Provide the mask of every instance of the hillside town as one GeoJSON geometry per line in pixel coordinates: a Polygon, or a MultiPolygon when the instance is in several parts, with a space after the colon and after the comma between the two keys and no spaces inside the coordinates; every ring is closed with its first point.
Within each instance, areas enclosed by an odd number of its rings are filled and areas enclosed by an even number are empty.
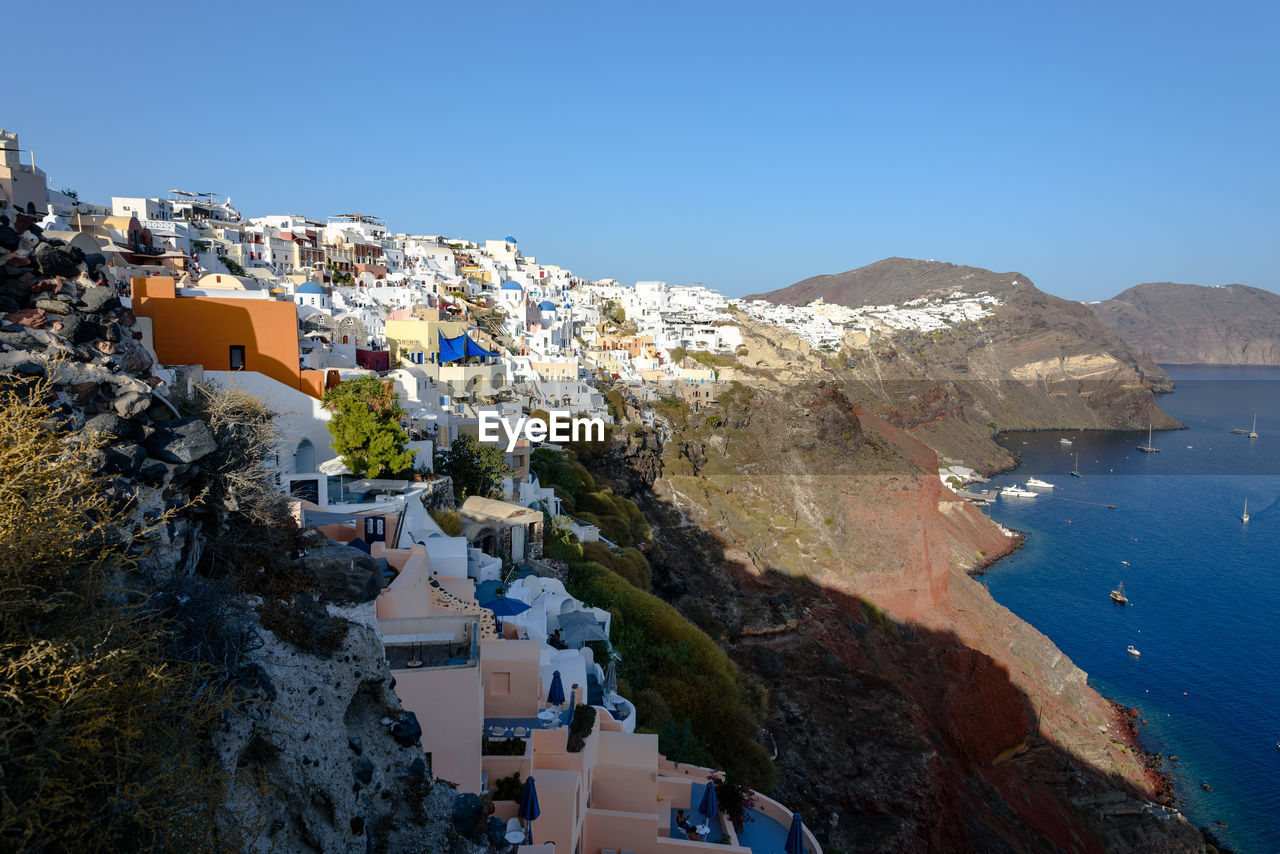
{"type": "MultiPolygon", "coordinates": [[[[375,214],[242,213],[226,196],[177,190],[151,196],[147,187],[99,204],[54,188],[19,146],[18,134],[3,130],[0,193],[13,215],[6,264],[58,271],[51,252],[84,260],[97,285],[132,315],[142,363],[152,364],[152,389],[129,389],[111,404],[122,419],[142,413],[156,396],[185,395],[206,384],[243,390],[279,414],[274,476],[298,523],[380,560],[386,574],[372,607],[398,693],[435,776],[455,782],[460,792],[491,796],[511,850],[660,852],[727,844],[730,851],[780,851],[793,823],[792,811],[756,792],[746,828],[724,819],[716,808],[715,770],[671,762],[659,753],[657,735],[636,733],[636,707],[618,691],[617,661],[586,644],[610,638],[610,613],[572,597],[543,544],[550,530],[567,531],[578,542],[614,545],[598,525],[565,510],[554,488],[539,482],[527,438],[502,443],[506,472],[498,496],[468,495],[456,509],[462,531],[446,531],[437,512],[454,504],[449,480],[432,476],[439,458],[464,437],[477,438],[486,418],[556,410],[612,424],[621,416],[606,392],[623,386],[636,401],[673,399],[701,409],[728,388],[717,370],[743,350],[743,322],[771,324],[818,349],[864,346],[901,330],[932,332],[987,316],[1000,301],[988,294],[947,293],[895,306],[786,305],[730,299],[705,286],[589,279],[524,253],[514,236],[482,240],[394,231],[375,214]],[[360,477],[334,449],[325,393],[364,377],[376,377],[396,392],[418,479],[360,477]],[[504,781],[537,778],[537,820],[504,781]],[[569,747],[582,725],[571,716],[582,703],[596,710],[585,749],[569,747]]],[[[0,294],[5,324],[31,329],[60,328],[58,303],[42,299],[31,310],[0,294]]],[[[806,827],[806,851],[821,850],[806,827]]]]}

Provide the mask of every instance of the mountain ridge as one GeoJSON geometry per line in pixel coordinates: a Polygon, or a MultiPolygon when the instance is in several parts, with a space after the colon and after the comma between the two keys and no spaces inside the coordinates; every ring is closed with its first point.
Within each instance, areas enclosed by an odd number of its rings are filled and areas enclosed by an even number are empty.
{"type": "Polygon", "coordinates": [[[1212,286],[1166,282],[1152,282],[1135,285],[1110,299],[1087,305],[1094,315],[1137,351],[1157,362],[1171,364],[1280,365],[1280,295],[1264,289],[1240,284],[1212,286]]]}

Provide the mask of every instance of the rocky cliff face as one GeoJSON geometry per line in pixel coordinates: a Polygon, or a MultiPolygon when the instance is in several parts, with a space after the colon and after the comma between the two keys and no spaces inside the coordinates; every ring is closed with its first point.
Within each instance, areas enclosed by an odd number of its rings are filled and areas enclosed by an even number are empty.
{"type": "MultiPolygon", "coordinates": [[[[721,375],[737,383],[712,413],[669,412],[667,439],[658,446],[625,430],[596,470],[644,508],[662,547],[654,569],[654,589],[712,632],[724,631],[726,651],[770,691],[770,730],[778,748],[782,799],[812,805],[811,817],[826,843],[845,851],[1200,851],[1199,833],[1180,818],[1162,822],[1142,806],[1152,792],[1145,768],[1112,708],[1048,639],[999,605],[966,572],[1017,548],[1018,542],[943,487],[936,476],[937,456],[925,442],[956,448],[956,456],[970,462],[1009,465],[981,419],[1053,418],[1061,426],[1102,426],[1130,418],[1128,406],[1154,406],[1136,369],[1082,395],[1078,384],[1049,405],[1035,398],[1047,385],[1042,375],[1025,395],[1009,387],[1005,355],[967,349],[967,364],[993,359],[981,389],[931,378],[928,357],[815,355],[771,330],[746,326],[747,354],[721,375]]],[[[1044,361],[1034,350],[1055,333],[1035,333],[1024,365],[1044,361]]]]}
{"type": "Polygon", "coordinates": [[[1168,283],[1149,283],[1133,287],[1110,299],[1090,306],[1097,317],[1133,348],[1154,361],[1173,364],[1280,365],[1280,295],[1264,290],[1237,284],[1215,287],[1168,283]]]}

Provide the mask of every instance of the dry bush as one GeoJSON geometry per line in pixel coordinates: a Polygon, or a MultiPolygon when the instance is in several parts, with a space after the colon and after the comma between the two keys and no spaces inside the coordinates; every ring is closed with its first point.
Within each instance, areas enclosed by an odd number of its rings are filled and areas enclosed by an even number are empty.
{"type": "Polygon", "coordinates": [[[258,609],[261,624],[283,641],[302,651],[325,657],[333,654],[344,642],[350,626],[346,620],[331,616],[323,603],[306,593],[297,593],[290,599],[273,597],[265,599],[258,609]]]}
{"type": "Polygon", "coordinates": [[[444,509],[431,512],[431,517],[441,529],[446,536],[460,536],[463,532],[463,523],[460,515],[457,511],[450,509],[444,509]]]}
{"type": "Polygon", "coordinates": [[[54,414],[47,405],[53,386],[46,380],[0,381],[0,643],[0,849],[10,851],[228,850],[239,845],[218,833],[214,818],[223,801],[223,778],[209,745],[208,731],[229,705],[229,691],[213,666],[173,657],[167,624],[148,606],[146,591],[125,591],[118,582],[137,559],[132,543],[150,533],[134,526],[134,506],[111,495],[111,481],[95,472],[96,441],[53,429],[54,414]]]}
{"type": "Polygon", "coordinates": [[[210,524],[205,525],[207,540],[200,569],[206,576],[232,579],[241,590],[259,590],[262,575],[287,562],[287,553],[296,546],[297,529],[284,495],[275,488],[275,459],[280,436],[276,424],[277,415],[262,400],[238,388],[209,383],[198,385],[192,400],[186,402],[188,411],[208,424],[219,448],[199,461],[202,472],[202,506],[211,512],[210,524]]]}
{"type": "Polygon", "coordinates": [[[238,388],[206,383],[196,386],[195,398],[192,402],[195,415],[205,421],[218,444],[219,449],[201,460],[200,464],[207,477],[207,499],[255,524],[271,525],[287,514],[287,503],[276,487],[273,466],[280,436],[276,424],[277,414],[258,398],[238,388]]]}

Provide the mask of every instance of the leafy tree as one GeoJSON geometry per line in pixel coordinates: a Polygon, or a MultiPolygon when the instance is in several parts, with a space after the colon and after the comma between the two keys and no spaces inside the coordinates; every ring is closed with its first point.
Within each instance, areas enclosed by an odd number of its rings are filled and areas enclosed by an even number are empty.
{"type": "Polygon", "coordinates": [[[503,480],[513,474],[513,470],[506,462],[503,453],[499,447],[482,443],[475,437],[469,434],[462,434],[452,442],[436,468],[452,478],[455,496],[460,501],[474,495],[492,498],[501,497],[503,490],[503,480]]]}
{"type": "Polygon", "coordinates": [[[400,473],[412,468],[413,453],[406,448],[409,438],[399,421],[404,415],[393,387],[377,377],[364,376],[341,384],[327,391],[323,399],[323,406],[334,414],[328,425],[334,447],[352,473],[358,476],[375,478],[385,473],[400,473]]]}

